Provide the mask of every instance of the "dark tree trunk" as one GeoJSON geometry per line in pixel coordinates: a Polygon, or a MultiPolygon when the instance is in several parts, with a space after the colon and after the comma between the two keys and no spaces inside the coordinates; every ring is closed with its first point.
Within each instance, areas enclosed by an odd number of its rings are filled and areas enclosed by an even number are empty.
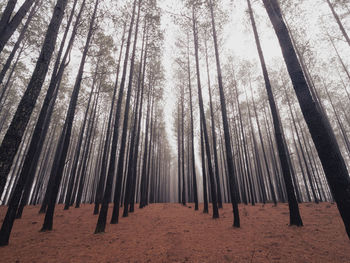
{"type": "MultiPolygon", "coordinates": [[[[272,199],[275,205],[277,205],[277,201],[271,175],[270,169],[268,163],[267,155],[266,153],[264,141],[262,135],[261,128],[257,112],[257,110],[255,102],[253,95],[252,94],[253,107],[256,119],[258,130],[260,142],[262,148],[264,160],[265,167],[268,177],[269,186],[271,190],[271,193],[272,199]]],[[[263,185],[263,187],[266,191],[265,185],[263,185]]]]}
{"type": "Polygon", "coordinates": [[[178,202],[181,203],[181,150],[180,131],[180,103],[178,100],[177,118],[177,148],[178,156],[177,161],[178,167],[177,165],[178,171],[178,202]]]}
{"type": "Polygon", "coordinates": [[[222,117],[224,133],[225,141],[226,154],[227,158],[226,158],[230,183],[231,199],[233,210],[234,220],[233,227],[240,227],[240,222],[238,206],[236,189],[235,182],[235,172],[233,160],[233,155],[231,145],[230,135],[228,121],[227,117],[226,102],[223,87],[221,69],[217,39],[214,14],[212,0],[209,0],[211,17],[211,22],[212,26],[215,54],[217,70],[220,99],[222,117]]]}
{"type": "Polygon", "coordinates": [[[130,102],[132,90],[132,84],[134,73],[134,67],[136,48],[138,33],[139,22],[141,5],[141,1],[139,0],[138,5],[138,13],[137,15],[135,31],[133,47],[130,65],[129,80],[126,99],[125,103],[124,118],[123,125],[123,129],[121,137],[121,142],[117,166],[116,180],[114,200],[114,204],[111,221],[111,224],[115,224],[118,223],[119,216],[120,200],[122,182],[124,171],[124,163],[126,146],[127,132],[128,132],[129,114],[130,102]]]}
{"type": "Polygon", "coordinates": [[[97,188],[95,199],[94,214],[98,214],[99,210],[99,205],[101,204],[104,192],[105,183],[106,179],[106,170],[109,151],[111,134],[111,126],[113,117],[115,100],[117,91],[119,75],[121,58],[125,39],[125,35],[126,23],[124,23],[123,29],[123,33],[122,42],[120,47],[120,51],[119,55],[117,68],[116,77],[113,93],[110,109],[107,128],[105,141],[103,149],[103,153],[101,163],[101,168],[100,177],[97,188]]]}
{"type": "Polygon", "coordinates": [[[94,125],[96,117],[97,107],[98,100],[101,86],[100,82],[99,85],[95,98],[96,96],[95,101],[90,115],[89,122],[87,128],[88,128],[84,149],[85,147],[85,153],[83,156],[82,163],[81,174],[78,191],[77,193],[76,204],[75,208],[79,208],[82,200],[83,194],[83,190],[86,179],[87,167],[87,162],[89,158],[89,155],[91,155],[91,148],[93,144],[93,133],[94,125]]]}
{"type": "Polygon", "coordinates": [[[205,165],[205,152],[203,134],[203,130],[202,121],[200,118],[200,124],[201,142],[201,153],[202,171],[203,189],[203,198],[204,206],[203,213],[208,213],[208,203],[207,184],[207,179],[205,165]]]}
{"type": "MultiPolygon", "coordinates": [[[[143,66],[142,75],[141,73],[140,78],[142,78],[141,89],[141,104],[139,108],[138,119],[138,128],[136,142],[134,153],[134,163],[135,167],[134,172],[134,183],[133,187],[132,200],[130,206],[130,212],[134,212],[134,202],[137,179],[137,168],[139,152],[138,151],[140,141],[141,125],[142,115],[144,95],[145,77],[147,61],[148,47],[148,32],[147,32],[145,52],[143,66]]],[[[151,83],[148,88],[151,89],[151,83]]],[[[140,152],[141,154],[142,152],[142,147],[140,152]]],[[[141,72],[141,68],[140,66],[140,70],[141,72]]],[[[140,84],[140,79],[139,82],[140,84]]],[[[140,168],[139,171],[140,173],[140,168]]]]}
{"type": "Polygon", "coordinates": [[[135,171],[137,166],[134,161],[135,155],[134,155],[136,143],[136,138],[138,119],[138,113],[139,109],[142,105],[140,102],[141,92],[142,94],[141,87],[141,82],[140,75],[142,71],[142,64],[144,52],[144,45],[146,33],[146,22],[144,25],[142,45],[141,51],[141,55],[139,69],[139,74],[137,88],[136,93],[136,101],[135,105],[134,116],[132,126],[130,133],[130,144],[128,157],[127,171],[125,175],[126,179],[126,184],[124,198],[124,205],[123,218],[128,216],[129,205],[131,201],[132,197],[132,186],[134,181],[134,177],[135,171]]]}
{"type": "Polygon", "coordinates": [[[302,220],[300,216],[298,204],[296,198],[292,181],[291,172],[290,166],[288,162],[286,145],[283,139],[282,126],[278,114],[277,106],[274,99],[273,93],[266,66],[265,61],[261,47],[259,38],[256,27],[252,9],[250,4],[250,0],[247,0],[248,3],[250,16],[256,43],[261,65],[265,82],[268,98],[273,119],[276,140],[280,159],[282,170],[287,191],[288,201],[289,205],[290,219],[290,225],[303,226],[302,220]]]}
{"type": "MultiPolygon", "coordinates": [[[[140,186],[141,196],[139,208],[143,208],[146,204],[147,195],[146,197],[147,174],[147,160],[149,143],[149,118],[153,111],[153,104],[151,98],[151,94],[152,90],[150,89],[148,92],[148,100],[147,111],[146,122],[144,144],[145,144],[144,149],[142,164],[141,177],[141,188],[140,186]],[[152,105],[152,110],[151,107],[151,103],[152,105]]],[[[180,167],[179,156],[178,159],[178,170],[180,167]]],[[[179,203],[180,201],[180,190],[179,192],[179,203]]]]}
{"type": "MultiPolygon", "coordinates": [[[[59,83],[62,77],[63,73],[64,66],[68,55],[68,50],[65,54],[63,60],[60,65],[60,59],[62,54],[66,39],[74,13],[75,7],[78,1],[75,1],[69,18],[67,26],[65,31],[55,64],[50,83],[48,90],[45,97],[43,105],[39,114],[38,120],[36,124],[32,140],[31,139],[29,150],[27,155],[21,172],[21,176],[27,176],[25,187],[20,205],[17,212],[17,218],[20,218],[24,207],[28,200],[30,192],[31,187],[34,179],[35,173],[39,159],[49,126],[55,102],[58,94],[57,80],[59,83]],[[59,70],[59,64],[62,68],[59,70]],[[60,76],[57,75],[58,71],[60,76]],[[55,79],[58,77],[60,79],[55,79]]],[[[73,28],[73,34],[75,33],[73,28]]]]}
{"type": "MultiPolygon", "coordinates": [[[[67,0],[58,0],[54,10],[52,18],[48,28],[40,56],[31,79],[18,107],[14,117],[0,147],[0,195],[2,194],[4,186],[6,182],[6,178],[10,170],[13,160],[21,141],[23,134],[35,105],[35,103],[42,87],[55,46],[59,28],[62,21],[65,8],[67,4],[67,0]]],[[[14,219],[17,209],[11,209],[11,213],[6,214],[0,233],[0,246],[7,245],[13,224],[14,219]]],[[[16,208],[21,197],[21,196],[20,193],[15,199],[14,197],[12,203],[16,208]]],[[[25,183],[25,178],[21,178],[21,185],[25,183]]]]}
{"type": "Polygon", "coordinates": [[[136,5],[137,0],[134,0],[131,20],[128,33],[128,37],[126,47],[121,83],[118,95],[118,98],[116,106],[115,118],[113,128],[113,132],[112,139],[110,160],[107,175],[107,179],[100,212],[98,220],[95,231],[95,234],[100,233],[105,231],[106,222],[107,218],[108,207],[111,196],[113,184],[113,179],[115,171],[115,163],[117,147],[119,131],[119,122],[121,113],[121,109],[124,90],[129,53],[132,31],[134,22],[136,5]]]}
{"type": "Polygon", "coordinates": [[[65,203],[64,210],[68,210],[72,203],[72,198],[73,200],[75,196],[73,194],[73,199],[72,196],[74,183],[75,181],[77,182],[79,177],[79,173],[77,171],[80,154],[80,152],[82,148],[82,144],[84,136],[85,127],[87,122],[89,109],[90,109],[90,105],[95,86],[96,79],[97,77],[98,67],[98,63],[97,63],[94,75],[95,74],[93,82],[88,101],[84,116],[83,122],[80,131],[78,141],[76,146],[76,150],[74,154],[73,162],[71,171],[70,172],[70,177],[69,181],[68,186],[65,203]]]}
{"type": "Polygon", "coordinates": [[[12,50],[3,67],[0,73],[0,84],[2,84],[2,83],[7,71],[10,67],[11,63],[13,60],[17,51],[20,46],[21,43],[24,38],[25,34],[27,31],[29,25],[37,11],[38,2],[38,0],[32,8],[25,23],[15,44],[12,49],[12,50]]]}
{"type": "MultiPolygon", "coordinates": [[[[198,202],[197,183],[196,173],[195,160],[194,141],[194,128],[193,121],[194,123],[193,116],[193,112],[192,97],[192,93],[190,68],[189,53],[188,54],[188,61],[189,81],[189,91],[190,107],[191,127],[191,154],[192,166],[193,186],[193,194],[195,206],[195,210],[198,210],[198,202]]],[[[221,201],[221,197],[219,197],[220,202],[221,201]]]]}
{"type": "Polygon", "coordinates": [[[8,0],[7,4],[2,14],[0,21],[0,32],[4,31],[3,30],[7,25],[10,20],[11,15],[12,17],[13,10],[14,10],[17,3],[17,0],[8,0]]]}
{"type": "Polygon", "coordinates": [[[288,31],[282,18],[279,6],[277,0],[263,0],[264,4],[277,35],[287,67],[290,76],[303,114],[318,153],[328,181],[342,218],[348,235],[350,238],[350,180],[346,165],[341,153],[334,134],[329,124],[323,115],[315,105],[308,87],[289,35],[288,31]]]}
{"type": "Polygon", "coordinates": [[[202,122],[204,137],[207,159],[209,174],[211,189],[212,204],[213,208],[213,218],[219,218],[219,214],[218,210],[217,201],[216,184],[212,165],[210,149],[208,132],[205,115],[203,102],[202,91],[200,76],[198,46],[198,35],[196,25],[194,5],[193,7],[193,15],[192,19],[193,25],[192,25],[194,41],[195,56],[196,64],[196,73],[197,77],[198,95],[199,103],[200,117],[202,122]]]}
{"type": "Polygon", "coordinates": [[[209,65],[207,47],[207,42],[205,39],[205,45],[206,61],[207,77],[208,81],[209,101],[210,105],[211,125],[212,131],[213,151],[214,155],[215,173],[217,184],[218,204],[218,208],[222,208],[222,198],[220,182],[220,177],[218,160],[217,151],[217,147],[216,128],[214,114],[212,99],[211,86],[210,82],[209,65]]]}
{"type": "Polygon", "coordinates": [[[155,115],[154,112],[155,96],[153,96],[152,99],[153,100],[151,110],[150,132],[149,147],[147,163],[146,181],[145,188],[145,197],[144,201],[146,207],[148,204],[149,188],[150,182],[150,180],[151,166],[153,170],[153,166],[154,156],[153,156],[155,145],[154,140],[155,142],[155,129],[157,122],[157,118],[154,122],[155,115]]]}
{"type": "MultiPolygon", "coordinates": [[[[19,51],[16,59],[12,66],[7,78],[7,80],[5,84],[1,90],[0,91],[0,112],[2,112],[2,110],[5,105],[5,103],[9,94],[9,90],[13,85],[12,77],[23,53],[25,46],[23,42],[22,46],[19,51]]],[[[5,116],[3,116],[5,122],[6,118],[6,113],[5,116]]],[[[7,108],[7,116],[9,112],[7,108]]],[[[1,128],[2,130],[2,125],[1,128]]]]}
{"type": "Polygon", "coordinates": [[[14,157],[16,154],[22,138],[23,134],[35,105],[36,101],[41,89],[48,70],[49,65],[56,43],[59,28],[62,21],[64,12],[68,0],[59,0],[56,4],[52,18],[48,28],[42,49],[31,79],[23,96],[18,106],[15,114],[0,147],[0,195],[2,194],[8,173],[9,173],[14,157]]]}
{"type": "Polygon", "coordinates": [[[124,202],[124,211],[126,214],[125,210],[130,203],[130,212],[134,212],[134,205],[135,187],[137,176],[136,177],[137,171],[138,155],[139,141],[141,126],[142,113],[144,92],[144,85],[147,57],[148,37],[146,19],[145,21],[144,28],[142,45],[140,62],[139,69],[138,83],[137,92],[140,93],[140,103],[136,103],[138,108],[135,113],[134,123],[133,134],[136,138],[135,139],[134,145],[132,148],[132,152],[129,161],[129,168],[127,169],[131,171],[130,175],[132,180],[130,187],[130,193],[124,195],[127,202],[124,202]]]}
{"type": "Polygon", "coordinates": [[[185,149],[184,130],[185,123],[184,104],[184,87],[182,84],[181,91],[181,158],[182,156],[181,161],[182,181],[182,205],[186,206],[186,197],[185,192],[186,194],[185,171],[185,149]]]}
{"type": "Polygon", "coordinates": [[[68,150],[70,142],[73,122],[74,119],[76,106],[80,89],[87,55],[94,29],[99,0],[96,0],[93,13],[90,22],[88,34],[85,45],[78,73],[75,84],[73,90],[70,102],[65,121],[64,128],[60,136],[61,149],[58,153],[56,161],[58,166],[54,166],[52,170],[50,175],[53,179],[52,189],[48,200],[48,205],[44,221],[41,231],[48,231],[52,230],[55,205],[64,169],[68,150]]]}
{"type": "MultiPolygon", "coordinates": [[[[35,0],[26,0],[22,5],[17,12],[12,18],[10,21],[10,18],[14,9],[14,4],[18,1],[10,1],[4,11],[3,16],[0,21],[0,53],[2,52],[4,47],[19,25],[24,17],[25,17],[35,0]]],[[[60,11],[64,12],[65,7],[60,11]]],[[[56,38],[51,41],[55,42],[56,38]]],[[[58,19],[59,17],[60,16],[55,17],[58,19]]]]}

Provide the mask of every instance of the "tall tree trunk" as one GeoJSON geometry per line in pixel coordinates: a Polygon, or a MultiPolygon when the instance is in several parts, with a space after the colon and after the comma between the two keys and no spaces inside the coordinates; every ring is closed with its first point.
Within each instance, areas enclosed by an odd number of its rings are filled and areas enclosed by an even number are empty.
{"type": "Polygon", "coordinates": [[[126,23],[125,21],[123,28],[123,34],[122,39],[118,61],[116,76],[116,77],[110,109],[107,128],[105,141],[104,145],[102,158],[101,163],[101,169],[100,176],[97,188],[95,199],[94,214],[98,214],[99,210],[99,205],[101,204],[103,197],[106,178],[106,170],[108,158],[110,144],[111,134],[111,128],[114,110],[114,107],[117,90],[119,77],[120,65],[123,48],[125,39],[125,35],[126,23]]]}
{"type": "Polygon", "coordinates": [[[124,162],[126,146],[126,141],[128,129],[129,115],[130,102],[132,90],[132,84],[134,73],[134,67],[136,48],[137,41],[138,35],[138,31],[141,7],[141,0],[139,0],[138,5],[138,12],[137,16],[136,23],[133,47],[130,65],[129,80],[126,99],[125,104],[124,116],[122,136],[121,137],[121,142],[117,165],[116,182],[115,188],[114,203],[111,221],[111,224],[115,224],[118,223],[119,216],[120,200],[122,182],[124,171],[124,162]]]}
{"type": "Polygon", "coordinates": [[[290,218],[290,225],[303,226],[302,220],[300,216],[298,204],[296,198],[292,181],[291,172],[290,166],[288,162],[286,145],[283,139],[282,126],[278,114],[277,106],[275,102],[270,81],[267,70],[257,30],[250,2],[250,0],[247,0],[252,25],[255,39],[259,56],[264,78],[269,102],[274,124],[275,134],[281,165],[287,192],[289,206],[290,218]]]}
{"type": "Polygon", "coordinates": [[[32,20],[37,11],[38,8],[37,7],[39,2],[37,1],[33,7],[32,8],[24,25],[21,30],[19,37],[18,37],[16,42],[12,49],[10,54],[7,59],[0,73],[0,84],[2,84],[2,83],[7,71],[10,67],[11,63],[14,58],[17,51],[20,46],[21,43],[24,38],[25,34],[26,33],[30,23],[32,20]]]}
{"type": "Polygon", "coordinates": [[[7,131],[0,147],[0,194],[2,194],[4,185],[6,181],[6,178],[9,172],[15,155],[17,151],[25,129],[29,120],[44,81],[56,42],[58,31],[63,18],[64,11],[68,0],[59,0],[56,5],[54,11],[50,24],[48,28],[42,49],[34,71],[26,90],[18,106],[13,119],[7,131]]]}
{"type": "Polygon", "coordinates": [[[212,0],[209,0],[211,17],[211,20],[213,35],[214,46],[216,62],[218,82],[219,88],[220,100],[222,117],[224,133],[225,140],[225,144],[227,159],[226,157],[227,164],[230,183],[231,199],[233,210],[234,220],[233,227],[240,227],[240,222],[238,206],[236,189],[234,177],[235,177],[235,172],[233,160],[233,155],[231,145],[230,135],[228,122],[227,115],[226,102],[222,80],[221,68],[219,54],[217,36],[215,22],[213,6],[212,0]]]}
{"type": "Polygon", "coordinates": [[[0,31],[1,33],[6,26],[10,20],[11,15],[12,17],[13,10],[14,10],[17,3],[17,0],[8,0],[7,4],[2,14],[0,21],[0,31]]]}
{"type": "MultiPolygon", "coordinates": [[[[25,1],[14,16],[13,16],[11,20],[10,19],[14,7],[13,3],[18,1],[10,1],[5,9],[3,16],[0,21],[0,53],[2,52],[6,44],[17,28],[31,7],[35,0],[25,0],[25,1]],[[10,9],[6,10],[9,5],[10,5],[10,9]]],[[[64,12],[65,7],[61,6],[63,7],[61,11],[64,12]]],[[[57,15],[57,20],[59,17],[59,15],[57,15]]],[[[55,38],[53,41],[55,42],[55,38]]]]}
{"type": "Polygon", "coordinates": [[[207,43],[206,39],[205,38],[205,43],[206,63],[207,75],[208,83],[209,99],[210,107],[211,123],[212,133],[213,147],[214,159],[215,169],[215,173],[217,184],[218,204],[218,208],[222,208],[222,198],[220,182],[220,177],[218,160],[217,151],[217,147],[216,128],[214,114],[212,98],[211,87],[210,81],[209,66],[208,56],[207,43]]]}
{"type": "Polygon", "coordinates": [[[181,91],[181,158],[182,156],[181,161],[182,181],[182,205],[186,206],[186,197],[185,192],[186,192],[185,173],[185,149],[184,130],[185,122],[184,103],[184,87],[182,84],[181,91]]]}
{"type": "Polygon", "coordinates": [[[318,153],[328,181],[342,218],[348,235],[350,238],[350,180],[348,171],[344,160],[342,156],[334,134],[329,124],[314,103],[298,60],[289,35],[288,31],[282,18],[279,6],[277,0],[263,0],[266,9],[276,33],[281,47],[283,56],[297,96],[303,114],[318,153]]]}
{"type": "Polygon", "coordinates": [[[84,116],[83,122],[81,126],[77,144],[75,148],[77,149],[74,153],[74,157],[72,163],[72,168],[70,171],[70,177],[68,185],[67,193],[65,203],[64,210],[68,210],[74,198],[74,196],[72,197],[74,182],[78,180],[79,176],[79,174],[77,171],[80,154],[80,152],[82,148],[82,144],[84,136],[84,133],[88,117],[88,113],[90,108],[90,105],[95,86],[96,78],[97,78],[98,68],[99,64],[97,63],[95,70],[92,87],[90,93],[89,97],[84,116]]]}
{"type": "Polygon", "coordinates": [[[195,53],[196,67],[198,94],[199,103],[200,115],[202,122],[204,137],[206,152],[208,165],[209,175],[211,187],[210,186],[211,192],[213,211],[213,218],[219,218],[219,214],[218,210],[217,201],[216,184],[212,165],[210,149],[208,132],[205,115],[203,102],[202,91],[200,76],[198,46],[198,39],[195,16],[195,11],[193,5],[192,14],[192,20],[193,24],[192,26],[193,32],[195,53]]]}
{"type": "MultiPolygon", "coordinates": [[[[140,142],[141,125],[144,95],[145,77],[147,63],[148,47],[148,36],[149,38],[148,32],[148,28],[147,30],[147,34],[145,46],[145,53],[144,57],[142,74],[140,74],[140,78],[142,78],[142,83],[138,82],[141,84],[141,104],[139,108],[138,119],[138,128],[135,148],[134,151],[134,163],[135,167],[134,170],[134,174],[133,176],[134,178],[132,198],[130,206],[130,212],[134,212],[134,202],[137,179],[137,175],[138,169],[137,170],[138,158],[139,154],[138,150],[140,142]]],[[[151,83],[149,86],[149,91],[151,88],[151,83]]],[[[140,65],[140,73],[141,71],[142,67],[140,65]]],[[[141,149],[140,153],[142,153],[142,146],[141,149]]],[[[139,171],[140,173],[140,168],[139,171]]]]}
{"type": "Polygon", "coordinates": [[[128,33],[128,37],[127,41],[124,61],[123,70],[119,92],[116,107],[115,118],[113,128],[113,132],[112,139],[110,160],[107,175],[107,179],[100,212],[98,220],[95,231],[95,234],[100,233],[105,231],[108,210],[108,206],[111,196],[113,184],[113,179],[115,171],[115,163],[118,139],[119,131],[119,122],[121,113],[121,109],[126,77],[126,74],[128,62],[130,45],[133,26],[134,22],[136,5],[137,0],[134,0],[131,20],[128,33]]]}
{"type": "MultiPolygon", "coordinates": [[[[49,126],[55,102],[57,98],[58,92],[58,87],[56,81],[60,82],[62,77],[65,64],[68,54],[68,49],[61,62],[61,57],[65,43],[66,38],[70,27],[71,22],[73,18],[77,0],[74,3],[62,41],[54,67],[50,84],[45,97],[44,102],[39,114],[38,120],[36,124],[32,140],[31,139],[29,150],[27,155],[21,172],[22,176],[27,176],[25,187],[20,205],[17,212],[17,218],[20,218],[25,204],[27,203],[30,192],[31,187],[34,179],[35,173],[39,159],[49,126]],[[57,76],[58,71],[61,76],[57,76]],[[59,69],[59,64],[61,68],[59,69]],[[57,77],[60,79],[55,79],[57,77]]],[[[77,19],[75,27],[77,27],[77,23],[80,19],[81,11],[77,19]]],[[[71,40],[68,46],[74,44],[71,40]]],[[[73,34],[75,33],[76,29],[77,28],[73,29],[73,34]]]]}
{"type": "MultiPolygon", "coordinates": [[[[140,187],[141,195],[139,208],[143,208],[146,204],[146,193],[147,173],[147,161],[149,142],[148,144],[149,138],[149,123],[150,114],[152,114],[153,110],[153,105],[152,106],[152,111],[151,109],[151,105],[153,100],[151,100],[151,94],[152,90],[150,89],[148,92],[148,103],[147,108],[146,125],[145,130],[144,145],[145,143],[144,150],[142,163],[141,178],[141,185],[140,187]]],[[[180,157],[178,157],[178,170],[180,170],[180,157]]],[[[180,201],[180,190],[179,192],[179,203],[180,201]]],[[[179,152],[179,142],[178,143],[178,154],[179,152]]],[[[180,172],[179,174],[179,179],[180,177],[180,172]]],[[[179,141],[179,137],[178,140],[179,141]]]]}
{"type": "Polygon", "coordinates": [[[178,202],[181,203],[181,154],[180,147],[181,149],[180,132],[180,101],[178,101],[177,104],[178,104],[177,111],[177,148],[178,156],[177,160],[178,176],[178,202]]]}
{"type": "Polygon", "coordinates": [[[0,112],[2,112],[2,110],[5,105],[6,100],[9,95],[9,91],[12,87],[13,85],[13,81],[12,77],[23,53],[24,52],[25,44],[24,42],[22,45],[22,46],[19,51],[16,59],[14,62],[8,75],[6,83],[0,91],[0,112]]]}
{"type": "Polygon", "coordinates": [[[70,102],[65,121],[64,128],[60,136],[60,142],[62,146],[62,150],[58,153],[56,161],[58,166],[53,168],[50,175],[53,179],[53,183],[48,203],[48,205],[43,225],[41,231],[48,231],[52,230],[55,205],[65,165],[66,159],[67,154],[70,142],[71,136],[72,127],[79,93],[80,89],[86,60],[90,44],[93,34],[99,1],[100,0],[95,0],[94,10],[90,22],[88,34],[85,45],[78,73],[75,84],[73,90],[70,102]]]}
{"type": "Polygon", "coordinates": [[[207,179],[205,165],[205,152],[203,134],[203,130],[202,121],[200,118],[200,124],[201,142],[201,153],[202,171],[203,189],[203,198],[204,206],[203,213],[208,213],[208,209],[207,184],[207,179]]]}
{"type": "Polygon", "coordinates": [[[75,208],[79,208],[83,197],[83,190],[86,179],[87,163],[88,159],[91,154],[91,148],[93,145],[93,135],[94,125],[96,117],[97,107],[99,96],[100,91],[101,87],[101,83],[99,83],[99,86],[97,92],[95,96],[95,101],[90,114],[89,122],[87,128],[88,128],[87,133],[85,144],[85,156],[83,155],[82,163],[81,174],[78,191],[77,193],[76,204],[75,208]]]}
{"type": "MultiPolygon", "coordinates": [[[[21,100],[14,117],[0,147],[0,195],[2,194],[6,181],[7,176],[10,170],[14,157],[16,154],[21,141],[23,134],[35,105],[35,103],[42,87],[55,46],[59,28],[62,21],[65,8],[67,4],[67,0],[58,0],[54,10],[53,15],[48,28],[40,56],[37,62],[34,72],[26,90],[21,100]]],[[[0,233],[0,246],[8,245],[8,243],[14,219],[16,213],[16,209],[11,209],[11,213],[6,214],[0,233]]],[[[13,204],[18,204],[20,198],[19,194],[18,197],[13,199],[13,204]]],[[[23,183],[25,182],[25,178],[23,178],[23,183]]]]}
{"type": "Polygon", "coordinates": [[[253,94],[252,95],[253,107],[256,119],[258,130],[260,142],[262,148],[264,160],[265,167],[268,177],[269,187],[270,187],[272,199],[275,205],[277,205],[277,199],[275,193],[274,187],[272,182],[272,178],[270,170],[268,163],[267,155],[266,153],[264,141],[262,135],[261,128],[257,112],[257,110],[253,94]]]}
{"type": "MultiPolygon", "coordinates": [[[[198,202],[197,183],[196,173],[195,160],[194,141],[194,128],[193,121],[194,123],[193,116],[192,93],[191,80],[190,68],[189,53],[188,51],[188,53],[188,63],[189,83],[189,92],[190,106],[191,130],[191,152],[192,167],[193,185],[193,194],[195,206],[195,210],[198,210],[198,202]]],[[[221,200],[221,195],[219,198],[220,202],[221,200]]],[[[222,193],[218,193],[219,195],[222,193]]],[[[216,151],[215,147],[214,150],[216,151]]]]}
{"type": "Polygon", "coordinates": [[[128,215],[129,204],[130,204],[132,197],[132,187],[134,179],[135,170],[137,166],[134,162],[135,155],[134,155],[136,143],[136,139],[138,119],[138,115],[139,107],[143,107],[142,106],[141,102],[140,102],[143,90],[141,90],[141,81],[140,77],[142,70],[145,41],[146,31],[146,20],[145,20],[143,32],[143,36],[142,43],[140,63],[138,72],[139,72],[137,88],[136,93],[136,99],[133,122],[130,133],[131,140],[130,143],[129,154],[127,155],[128,159],[127,171],[125,175],[126,179],[126,185],[124,197],[124,206],[123,217],[127,217],[128,215]]]}

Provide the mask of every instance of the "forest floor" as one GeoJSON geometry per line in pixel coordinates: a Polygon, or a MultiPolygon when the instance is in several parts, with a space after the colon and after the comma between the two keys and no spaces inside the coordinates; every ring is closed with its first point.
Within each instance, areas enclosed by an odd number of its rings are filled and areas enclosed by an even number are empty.
{"type": "MultiPolygon", "coordinates": [[[[97,217],[92,215],[93,205],[84,205],[78,209],[73,208],[65,212],[60,204],[56,209],[53,232],[39,232],[44,216],[38,214],[39,207],[26,207],[22,219],[16,220],[9,246],[0,247],[0,262],[186,262],[350,262],[350,242],[347,236],[336,206],[328,203],[316,204],[307,203],[300,206],[304,227],[292,227],[288,226],[289,217],[287,204],[279,204],[275,208],[271,204],[251,206],[240,205],[241,225],[239,229],[232,227],[232,207],[227,203],[220,211],[220,219],[213,220],[210,215],[201,213],[204,206],[200,205],[200,211],[194,211],[192,203],[185,207],[178,204],[152,204],[143,209],[138,209],[127,218],[120,218],[119,224],[115,225],[107,224],[106,233],[94,235],[94,231],[97,217]]],[[[0,207],[0,219],[4,216],[7,207],[0,207]]]]}

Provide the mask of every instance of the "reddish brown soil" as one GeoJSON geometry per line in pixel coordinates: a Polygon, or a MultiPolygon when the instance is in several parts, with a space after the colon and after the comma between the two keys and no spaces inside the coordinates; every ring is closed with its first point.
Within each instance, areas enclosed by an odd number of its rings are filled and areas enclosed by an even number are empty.
{"type": "MultiPolygon", "coordinates": [[[[93,207],[88,204],[78,209],[73,208],[68,211],[63,211],[62,206],[57,207],[54,222],[54,231],[43,233],[39,232],[43,219],[43,215],[38,215],[38,207],[29,207],[25,209],[22,219],[16,221],[10,241],[10,246],[0,248],[0,262],[186,262],[340,262],[350,262],[350,243],[335,205],[327,203],[317,204],[302,204],[300,208],[304,224],[302,228],[288,226],[289,215],[286,204],[279,204],[276,208],[271,205],[240,206],[242,228],[238,229],[232,228],[232,208],[228,203],[220,213],[220,219],[214,220],[208,215],[201,213],[202,207],[196,213],[193,208],[184,207],[178,204],[153,204],[142,210],[138,209],[127,218],[121,218],[118,225],[108,225],[105,234],[93,235],[97,217],[92,215],[93,207]]],[[[4,216],[6,208],[0,207],[0,217],[4,216]]]]}

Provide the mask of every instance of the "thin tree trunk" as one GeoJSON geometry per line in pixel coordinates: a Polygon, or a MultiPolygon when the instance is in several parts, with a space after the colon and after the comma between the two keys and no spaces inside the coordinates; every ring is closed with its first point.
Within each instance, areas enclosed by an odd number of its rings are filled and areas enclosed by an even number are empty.
{"type": "Polygon", "coordinates": [[[209,101],[210,105],[211,123],[212,130],[213,150],[214,155],[215,173],[217,183],[218,203],[218,208],[222,208],[222,197],[220,183],[220,177],[218,160],[217,153],[217,143],[216,132],[215,127],[216,129],[214,114],[212,99],[211,87],[210,82],[209,66],[208,55],[207,46],[207,42],[205,39],[205,45],[206,61],[207,77],[208,81],[209,101]]]}
{"type": "Polygon", "coordinates": [[[208,213],[208,209],[207,184],[207,179],[205,165],[205,150],[204,146],[203,131],[202,121],[200,118],[200,124],[201,142],[201,153],[202,171],[203,189],[203,198],[204,206],[203,213],[208,213]]]}
{"type": "Polygon", "coordinates": [[[106,221],[107,219],[108,207],[111,196],[113,184],[113,179],[115,171],[115,163],[117,147],[119,131],[119,122],[121,113],[121,109],[124,90],[125,85],[126,73],[129,55],[130,44],[135,15],[136,4],[136,0],[134,0],[131,20],[128,33],[128,37],[126,47],[121,83],[118,95],[118,98],[116,106],[115,118],[113,128],[113,132],[112,139],[110,160],[107,175],[107,179],[100,212],[98,220],[95,231],[95,234],[100,233],[105,231],[106,221]]]}
{"type": "Polygon", "coordinates": [[[350,46],[350,39],[340,19],[337,13],[336,13],[334,8],[330,1],[331,0],[326,0],[336,21],[339,27],[339,28],[341,31],[349,46],[350,46]]]}
{"type": "Polygon", "coordinates": [[[198,44],[198,38],[196,24],[194,7],[193,5],[192,14],[193,30],[193,34],[195,46],[196,73],[197,75],[198,94],[200,114],[200,118],[202,119],[203,131],[208,165],[209,175],[211,187],[211,192],[213,211],[213,218],[219,218],[219,215],[217,203],[216,183],[215,181],[211,158],[208,131],[206,121],[204,109],[201,84],[200,75],[199,63],[198,44]]]}
{"type": "Polygon", "coordinates": [[[117,91],[119,76],[121,58],[125,39],[125,35],[126,23],[125,21],[123,28],[123,34],[118,61],[116,76],[112,99],[110,109],[107,129],[105,141],[103,150],[103,154],[101,162],[101,169],[99,182],[97,188],[95,199],[94,214],[98,214],[99,210],[99,206],[102,202],[103,197],[104,195],[104,191],[107,172],[106,174],[106,168],[108,163],[109,147],[111,136],[111,132],[114,109],[115,100],[117,91]]]}
{"type": "Polygon", "coordinates": [[[124,162],[126,146],[126,142],[128,129],[129,114],[130,102],[132,90],[132,84],[134,73],[134,67],[136,48],[138,33],[138,31],[141,7],[141,0],[139,0],[138,5],[138,12],[135,26],[135,31],[133,47],[130,65],[129,80],[126,99],[125,103],[124,118],[123,125],[123,129],[121,137],[121,142],[117,165],[116,180],[115,190],[113,211],[112,213],[111,224],[115,224],[118,223],[119,215],[120,201],[122,182],[124,171],[124,162]]]}
{"type": "Polygon", "coordinates": [[[220,61],[219,54],[217,36],[215,22],[212,0],[209,0],[211,17],[211,21],[213,34],[214,46],[216,62],[218,80],[220,99],[222,118],[224,132],[226,153],[226,157],[227,164],[230,183],[231,199],[233,211],[234,218],[233,227],[240,227],[240,222],[238,206],[236,189],[235,182],[235,172],[233,160],[233,154],[231,146],[230,134],[229,129],[227,115],[226,102],[223,85],[222,78],[220,61]]]}

